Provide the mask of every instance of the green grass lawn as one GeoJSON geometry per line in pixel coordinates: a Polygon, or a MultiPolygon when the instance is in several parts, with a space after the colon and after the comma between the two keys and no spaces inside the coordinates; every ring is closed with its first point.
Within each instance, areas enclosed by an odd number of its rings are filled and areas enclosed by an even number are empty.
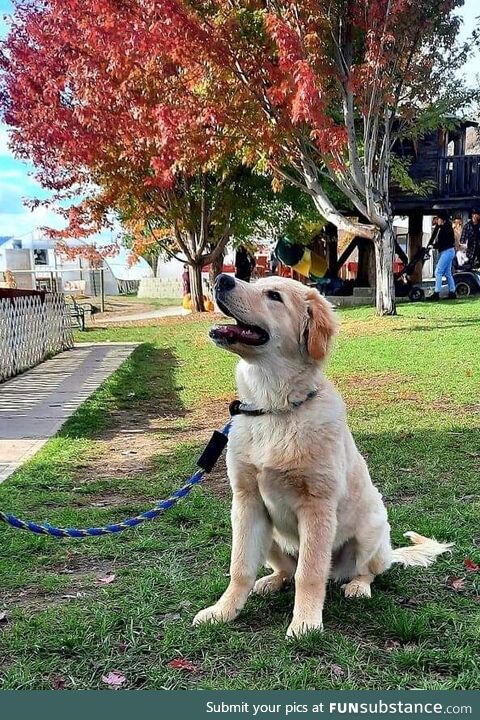
{"type": "MultiPolygon", "coordinates": [[[[480,495],[480,301],[401,305],[398,318],[376,319],[369,307],[341,312],[342,330],[328,371],[346,398],[352,431],[388,506],[395,545],[404,544],[403,531],[410,530],[455,543],[454,551],[430,568],[393,569],[375,581],[372,600],[345,600],[337,586],[328,587],[323,632],[292,643],[284,639],[293,603],[292,589],[270,598],[251,598],[237,621],[231,625],[190,627],[195,612],[215,600],[227,584],[230,542],[228,485],[218,473],[177,507],[158,520],[116,537],[61,541],[0,527],[0,619],[0,681],[4,689],[103,688],[102,676],[115,669],[123,674],[126,688],[310,689],[315,688],[478,688],[480,676],[479,573],[466,571],[464,558],[480,563],[479,499],[480,495]],[[190,662],[183,670],[169,664],[180,657],[190,662]]],[[[206,337],[211,319],[194,318],[150,326],[89,331],[78,339],[92,341],[138,341],[144,344],[69,421],[60,434],[0,488],[0,508],[53,524],[83,526],[106,523],[136,513],[181,484],[192,470],[206,436],[227,418],[227,402],[234,394],[234,357],[215,348],[206,337]]]]}

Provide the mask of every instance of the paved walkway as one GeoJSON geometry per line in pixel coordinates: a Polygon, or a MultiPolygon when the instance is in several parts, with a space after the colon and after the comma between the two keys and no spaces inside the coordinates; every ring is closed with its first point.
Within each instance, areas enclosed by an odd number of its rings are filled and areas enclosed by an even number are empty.
{"type": "MultiPolygon", "coordinates": [[[[117,323],[137,321],[154,319],[168,317],[182,316],[190,314],[191,311],[183,309],[181,306],[167,306],[156,310],[133,314],[105,314],[98,318],[98,324],[102,325],[106,323],[117,323]]],[[[93,321],[90,327],[94,327],[95,323],[95,315],[93,321]]]]}
{"type": "Polygon", "coordinates": [[[69,351],[63,352],[30,370],[0,385],[0,484],[24,462],[31,457],[59,430],[66,420],[122,363],[136,347],[136,343],[106,343],[102,344],[81,344],[69,351]]]}

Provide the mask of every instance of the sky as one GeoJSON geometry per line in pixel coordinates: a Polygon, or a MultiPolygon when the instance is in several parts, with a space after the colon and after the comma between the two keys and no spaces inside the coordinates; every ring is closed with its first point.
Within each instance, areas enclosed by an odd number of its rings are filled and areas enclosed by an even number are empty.
{"type": "MultiPolygon", "coordinates": [[[[45,198],[47,194],[32,177],[33,168],[29,164],[14,157],[8,146],[8,136],[7,127],[0,122],[0,236],[12,235],[17,236],[29,235],[41,226],[62,227],[63,220],[50,209],[43,207],[39,207],[32,211],[24,205],[23,198],[45,198]]],[[[462,39],[466,38],[476,24],[476,19],[480,14],[480,5],[478,0],[466,0],[461,12],[464,22],[461,34],[462,39]]],[[[465,65],[465,76],[472,85],[480,76],[480,52],[465,65]]],[[[8,32],[8,25],[3,18],[12,11],[12,3],[8,0],[0,0],[0,40],[8,32]]],[[[110,241],[110,237],[105,237],[106,241],[110,241]]]]}

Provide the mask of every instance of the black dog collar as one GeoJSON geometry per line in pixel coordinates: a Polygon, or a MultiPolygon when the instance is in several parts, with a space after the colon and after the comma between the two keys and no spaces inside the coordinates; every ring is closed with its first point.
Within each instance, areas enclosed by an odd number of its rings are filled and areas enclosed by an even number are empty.
{"type": "Polygon", "coordinates": [[[251,416],[259,416],[271,414],[282,414],[293,410],[302,405],[309,400],[318,395],[318,389],[314,389],[308,393],[306,397],[302,400],[289,403],[286,409],[272,410],[267,410],[255,407],[251,405],[242,403],[240,400],[234,400],[229,407],[230,416],[233,417],[236,415],[243,414],[251,416]]]}

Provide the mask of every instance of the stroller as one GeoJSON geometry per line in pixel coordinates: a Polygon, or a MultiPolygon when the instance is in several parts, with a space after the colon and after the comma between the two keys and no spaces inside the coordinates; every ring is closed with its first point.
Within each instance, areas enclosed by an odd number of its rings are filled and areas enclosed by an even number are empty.
{"type": "Polygon", "coordinates": [[[395,288],[396,297],[407,297],[412,301],[422,301],[425,297],[425,292],[419,285],[411,282],[410,278],[416,267],[419,262],[423,266],[430,256],[429,248],[422,247],[413,257],[409,262],[405,264],[401,271],[394,274],[395,288]]]}
{"type": "Polygon", "coordinates": [[[455,283],[457,297],[467,297],[471,295],[480,293],[480,268],[474,266],[474,263],[470,261],[462,262],[464,263],[459,262],[460,253],[457,253],[453,266],[453,276],[455,283]]]}

